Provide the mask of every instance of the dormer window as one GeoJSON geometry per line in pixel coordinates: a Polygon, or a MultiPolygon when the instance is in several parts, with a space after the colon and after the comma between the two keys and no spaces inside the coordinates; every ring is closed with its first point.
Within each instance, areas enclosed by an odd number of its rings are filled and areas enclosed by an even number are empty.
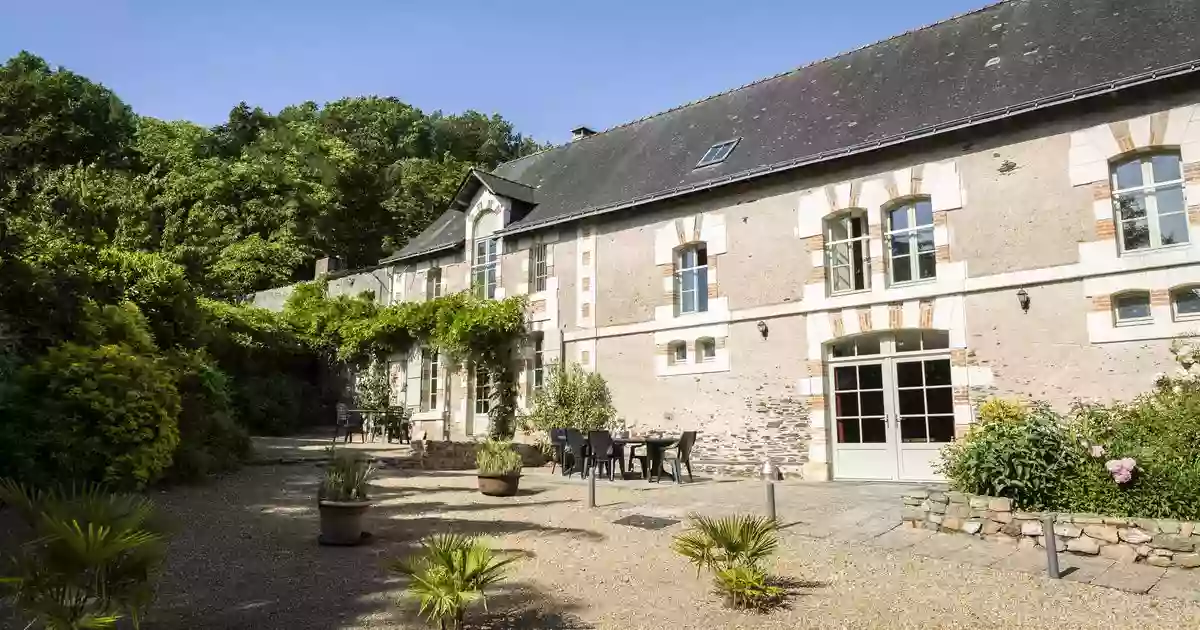
{"type": "Polygon", "coordinates": [[[499,229],[500,215],[494,212],[485,212],[476,219],[474,226],[472,257],[472,290],[477,297],[488,299],[494,299],[498,282],[497,274],[500,239],[492,235],[499,229]]]}
{"type": "Polygon", "coordinates": [[[740,137],[715,144],[708,149],[695,168],[699,168],[723,162],[732,152],[740,140],[740,137]]]}

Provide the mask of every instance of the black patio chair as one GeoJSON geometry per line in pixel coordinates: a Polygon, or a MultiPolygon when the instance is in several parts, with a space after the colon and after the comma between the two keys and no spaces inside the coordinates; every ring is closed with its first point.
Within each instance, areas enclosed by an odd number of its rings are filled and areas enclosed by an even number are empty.
{"type": "Polygon", "coordinates": [[[614,477],[613,464],[614,458],[620,467],[622,480],[624,478],[625,468],[622,450],[615,445],[609,431],[605,430],[588,432],[588,445],[591,453],[590,460],[592,466],[600,475],[606,470],[610,482],[614,477]]]}
{"type": "Polygon", "coordinates": [[[682,467],[686,467],[688,473],[689,483],[693,482],[692,473],[690,466],[690,457],[697,435],[697,431],[684,431],[676,444],[665,449],[662,454],[662,464],[659,468],[658,480],[661,480],[662,468],[666,466],[668,462],[672,465],[673,477],[676,483],[681,483],[682,467]]]}
{"type": "Polygon", "coordinates": [[[343,443],[351,443],[353,435],[356,431],[361,435],[363,444],[367,442],[364,419],[362,413],[351,411],[347,413],[344,427],[345,433],[343,443]]]}
{"type": "Polygon", "coordinates": [[[552,459],[552,467],[551,474],[553,474],[556,466],[562,467],[565,475],[566,465],[565,459],[567,444],[566,429],[557,428],[553,428],[548,431],[550,443],[555,455],[552,459]]]}
{"type": "Polygon", "coordinates": [[[566,431],[566,443],[569,455],[571,456],[572,464],[571,468],[564,473],[569,476],[577,470],[581,472],[581,477],[586,477],[588,468],[588,458],[587,441],[585,437],[578,429],[568,428],[566,431]]]}

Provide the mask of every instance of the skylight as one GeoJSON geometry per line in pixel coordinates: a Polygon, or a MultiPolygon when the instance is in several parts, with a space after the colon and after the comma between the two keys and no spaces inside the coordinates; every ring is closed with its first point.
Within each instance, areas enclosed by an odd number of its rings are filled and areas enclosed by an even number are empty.
{"type": "Polygon", "coordinates": [[[729,156],[740,140],[740,138],[737,138],[716,144],[709,148],[704,155],[695,168],[703,167],[719,163],[723,161],[729,156]]]}

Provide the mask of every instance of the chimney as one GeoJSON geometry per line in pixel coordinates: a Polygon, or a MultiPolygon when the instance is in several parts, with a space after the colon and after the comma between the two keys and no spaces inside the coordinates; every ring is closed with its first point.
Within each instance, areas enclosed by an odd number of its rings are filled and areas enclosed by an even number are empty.
{"type": "Polygon", "coordinates": [[[572,141],[575,141],[596,134],[597,132],[586,126],[580,126],[571,130],[572,136],[572,141]]]}
{"type": "Polygon", "coordinates": [[[315,264],[315,278],[319,278],[334,272],[341,270],[341,262],[339,258],[335,257],[326,257],[317,260],[315,264]]]}

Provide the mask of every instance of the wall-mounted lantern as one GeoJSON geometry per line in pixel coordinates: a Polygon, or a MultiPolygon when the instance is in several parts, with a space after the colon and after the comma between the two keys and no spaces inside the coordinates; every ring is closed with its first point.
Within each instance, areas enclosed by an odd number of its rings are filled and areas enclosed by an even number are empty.
{"type": "Polygon", "coordinates": [[[763,339],[767,338],[769,333],[769,329],[765,321],[761,320],[757,322],[757,328],[759,332],[763,339]]]}
{"type": "Polygon", "coordinates": [[[1020,306],[1023,312],[1028,313],[1030,306],[1030,299],[1029,295],[1023,287],[1017,293],[1017,298],[1020,306]]]}

